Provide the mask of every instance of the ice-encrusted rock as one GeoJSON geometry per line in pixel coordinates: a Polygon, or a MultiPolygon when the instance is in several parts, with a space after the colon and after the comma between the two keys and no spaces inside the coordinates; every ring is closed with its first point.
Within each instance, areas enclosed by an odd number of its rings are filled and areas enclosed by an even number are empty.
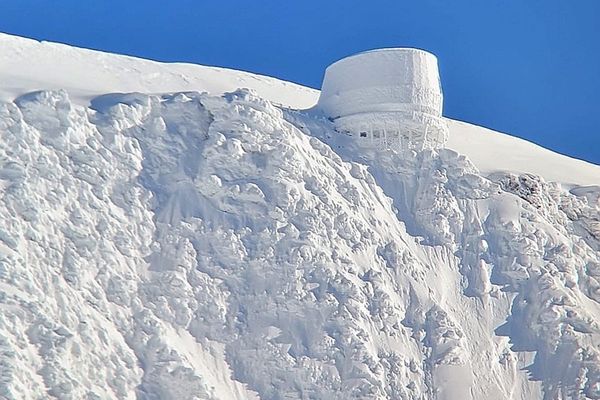
{"type": "Polygon", "coordinates": [[[219,97],[187,92],[162,96],[138,94],[104,96],[93,101],[93,111],[73,104],[66,92],[40,91],[0,105],[0,397],[9,398],[277,399],[282,398],[359,399],[546,398],[598,396],[599,381],[598,330],[600,279],[599,243],[595,231],[600,205],[594,188],[576,188],[568,192],[535,176],[482,176],[465,157],[447,149],[406,152],[357,150],[355,142],[335,133],[331,124],[306,114],[284,112],[250,91],[240,90],[219,97]]]}
{"type": "MultiPolygon", "coordinates": [[[[405,222],[410,233],[421,238],[422,244],[439,245],[451,250],[457,259],[453,261],[438,253],[434,259],[437,266],[457,262],[456,267],[463,277],[460,290],[464,295],[479,299],[481,307],[473,311],[481,317],[478,323],[457,324],[464,327],[466,348],[483,348],[476,345],[479,328],[493,329],[496,334],[498,356],[506,368],[494,373],[503,374],[515,373],[517,365],[527,369],[533,379],[541,381],[544,398],[595,398],[598,384],[598,328],[595,274],[600,243],[594,233],[597,222],[600,218],[599,188],[590,186],[565,191],[558,183],[546,183],[540,176],[497,173],[486,177],[481,175],[465,157],[446,149],[411,153],[358,148],[354,140],[330,133],[332,127],[328,123],[315,121],[296,113],[289,113],[286,118],[308,129],[338,150],[343,159],[349,162],[361,161],[369,165],[369,171],[387,195],[393,199],[399,218],[405,222]],[[498,311],[507,317],[504,322],[492,316],[498,311]],[[510,340],[507,348],[497,338],[506,336],[510,340]],[[535,357],[529,358],[528,352],[535,352],[535,357]]],[[[428,335],[423,328],[430,303],[412,301],[404,321],[407,326],[422,330],[415,338],[421,340],[428,335]]],[[[529,398],[543,396],[524,386],[510,389],[507,384],[503,397],[529,398]]],[[[491,355],[481,357],[470,352],[469,363],[475,364],[491,355]]],[[[501,381],[508,383],[512,379],[506,375],[501,381]]],[[[382,253],[389,260],[388,249],[382,253]]]]}

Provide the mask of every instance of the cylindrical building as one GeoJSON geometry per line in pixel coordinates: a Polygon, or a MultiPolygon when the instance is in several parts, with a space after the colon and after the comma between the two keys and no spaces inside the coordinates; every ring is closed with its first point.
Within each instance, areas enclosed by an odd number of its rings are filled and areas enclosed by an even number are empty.
{"type": "Polygon", "coordinates": [[[336,62],[327,68],[318,105],[321,110],[334,121],[337,129],[358,137],[363,144],[386,147],[429,148],[442,146],[446,141],[448,128],[442,117],[442,107],[443,101],[436,56],[422,50],[405,48],[391,48],[367,51],[348,57],[336,62]]]}

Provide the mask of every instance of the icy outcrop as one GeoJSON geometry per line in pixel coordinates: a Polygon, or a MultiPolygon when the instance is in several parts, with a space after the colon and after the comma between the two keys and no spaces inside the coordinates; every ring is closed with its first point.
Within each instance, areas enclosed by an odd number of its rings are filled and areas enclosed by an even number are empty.
{"type": "Polygon", "coordinates": [[[446,123],[441,117],[443,101],[436,56],[422,50],[406,48],[391,48],[367,51],[340,60],[328,67],[326,71],[318,107],[335,122],[336,128],[340,131],[349,133],[359,139],[359,143],[369,146],[400,149],[407,148],[439,148],[447,141],[448,131],[446,123]]]}
{"type": "MultiPolygon", "coordinates": [[[[600,217],[600,186],[580,187],[567,192],[559,184],[546,182],[537,175],[497,173],[488,177],[482,176],[466,158],[451,150],[423,151],[414,154],[360,149],[355,140],[331,133],[332,126],[292,112],[287,118],[328,142],[348,162],[365,162],[374,178],[398,208],[398,218],[405,222],[409,232],[422,240],[428,249],[436,253],[431,262],[445,281],[443,270],[454,263],[462,278],[460,286],[453,289],[480,302],[463,304],[464,311],[450,314],[456,322],[468,315],[477,315],[477,322],[455,323],[464,330],[438,336],[448,341],[448,354],[458,362],[463,359],[463,349],[478,349],[479,354],[469,353],[468,362],[476,371],[489,370],[495,383],[483,390],[480,382],[473,385],[480,394],[453,394],[443,398],[478,398],[495,393],[500,398],[597,398],[600,385],[598,345],[600,341],[598,319],[600,310],[596,290],[595,277],[600,245],[597,235],[600,217]],[[517,378],[521,370],[527,371],[531,379],[542,383],[541,392],[517,378]],[[490,368],[492,359],[497,359],[502,368],[490,368]],[[439,253],[439,246],[447,250],[457,258],[439,253]],[[487,336],[491,342],[484,344],[478,341],[487,336]],[[482,332],[493,330],[496,336],[488,336],[482,332]]],[[[423,329],[432,310],[421,302],[412,291],[412,300],[403,323],[418,333],[417,339],[423,339],[432,346],[425,354],[432,355],[439,344],[427,341],[427,337],[437,337],[423,329]]],[[[396,264],[397,257],[391,257],[387,248],[382,255],[396,264]]],[[[445,297],[445,304],[455,302],[445,297]]],[[[436,388],[442,392],[448,388],[436,388]]]]}
{"type": "Polygon", "coordinates": [[[536,177],[505,175],[484,178],[466,158],[450,150],[410,152],[356,151],[357,142],[334,132],[332,125],[306,114],[282,111],[250,91],[240,90],[221,97],[195,93],[154,96],[140,94],[104,96],[93,101],[93,111],[73,104],[65,91],[41,91],[0,105],[0,311],[0,396],[7,399],[44,398],[276,399],[281,398],[357,399],[556,398],[593,398],[599,394],[598,328],[600,267],[598,229],[600,198],[594,187],[565,191],[536,177]]]}
{"type": "MultiPolygon", "coordinates": [[[[238,90],[222,95],[192,92],[152,95],[137,93],[94,96],[88,109],[79,96],[124,83],[100,80],[90,92],[78,85],[74,98],[65,90],[28,92],[0,105],[0,398],[5,399],[404,399],[600,399],[600,175],[598,167],[563,157],[484,129],[453,122],[450,127],[463,136],[469,156],[449,149],[373,149],[335,130],[336,125],[314,113],[286,110],[274,105],[283,98],[304,103],[303,90],[272,81],[246,74],[243,83],[257,80],[260,91],[238,90]],[[491,153],[504,150],[501,168],[493,168],[491,153]]],[[[123,71],[122,79],[140,89],[157,88],[143,78],[167,68],[164,64],[135,63],[142,73],[126,72],[127,58],[27,41],[28,46],[0,46],[13,59],[54,59],[50,50],[63,49],[55,56],[71,58],[74,74],[53,76],[60,81],[84,86],[86,66],[109,64],[108,71],[123,71]]],[[[227,80],[213,83],[220,92],[241,76],[218,70],[227,80]]],[[[0,63],[2,82],[19,73],[0,63]]],[[[177,82],[187,80],[174,69],[167,74],[177,82]]]]}

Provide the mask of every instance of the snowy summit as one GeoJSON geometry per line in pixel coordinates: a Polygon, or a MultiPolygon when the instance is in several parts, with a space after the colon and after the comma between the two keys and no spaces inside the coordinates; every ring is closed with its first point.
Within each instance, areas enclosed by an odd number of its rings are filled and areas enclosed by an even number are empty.
{"type": "Polygon", "coordinates": [[[511,136],[442,117],[442,95],[435,56],[417,49],[385,49],[352,55],[327,68],[322,92],[268,77],[220,68],[155,62],[0,34],[0,398],[5,399],[524,399],[600,399],[600,167],[563,156],[511,136]]]}

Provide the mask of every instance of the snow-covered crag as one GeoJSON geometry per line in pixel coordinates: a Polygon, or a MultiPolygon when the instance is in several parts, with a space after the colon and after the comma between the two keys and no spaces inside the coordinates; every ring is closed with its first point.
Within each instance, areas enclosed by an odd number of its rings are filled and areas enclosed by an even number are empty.
{"type": "MultiPolygon", "coordinates": [[[[540,156],[526,171],[470,161],[460,150],[462,125],[450,121],[450,148],[403,152],[358,148],[356,141],[335,132],[332,123],[316,114],[279,108],[269,94],[243,89],[226,93],[193,91],[164,94],[94,94],[89,105],[71,99],[69,90],[31,90],[24,80],[12,82],[24,92],[0,105],[0,399],[121,399],[569,399],[600,398],[600,186],[600,168],[556,155],[540,156]],[[564,162],[564,178],[535,173],[555,162],[564,162]]],[[[31,42],[2,36],[15,54],[31,42]]],[[[259,88],[276,87],[285,92],[286,86],[256,77],[259,88]]],[[[510,149],[544,155],[543,151],[525,144],[510,149]]],[[[481,140],[511,141],[482,132],[481,140]]],[[[0,85],[6,84],[7,71],[0,62],[0,85]]],[[[130,61],[111,55],[114,67],[130,61]]],[[[70,48],[84,60],[94,54],[70,48]]],[[[152,62],[145,62],[143,74],[152,72],[152,62]]]]}

